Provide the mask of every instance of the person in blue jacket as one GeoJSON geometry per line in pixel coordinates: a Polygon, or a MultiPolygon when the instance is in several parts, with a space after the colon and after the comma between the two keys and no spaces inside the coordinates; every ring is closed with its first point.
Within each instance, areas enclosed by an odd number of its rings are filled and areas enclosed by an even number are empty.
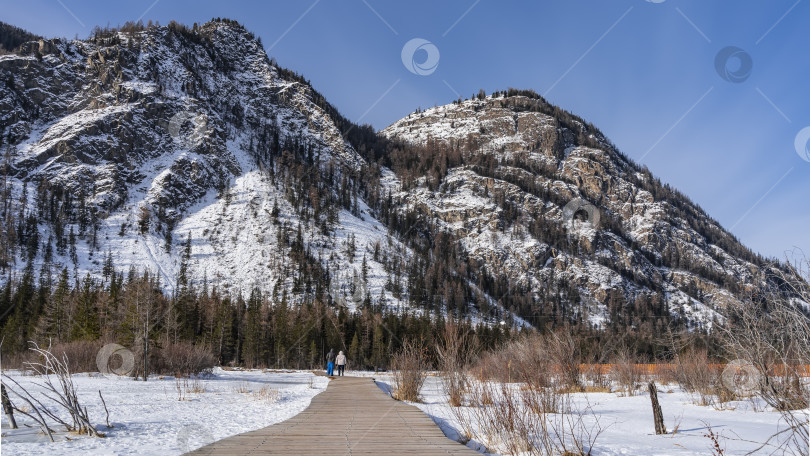
{"type": "Polygon", "coordinates": [[[333,376],[334,366],[334,364],[336,356],[334,350],[335,349],[330,348],[330,350],[326,357],[327,365],[327,375],[329,376],[333,376]]]}

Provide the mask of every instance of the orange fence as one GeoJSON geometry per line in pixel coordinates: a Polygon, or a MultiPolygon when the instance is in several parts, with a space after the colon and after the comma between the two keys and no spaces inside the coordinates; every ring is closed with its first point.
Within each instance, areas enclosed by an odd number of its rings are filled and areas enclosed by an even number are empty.
{"type": "MultiPolygon", "coordinates": [[[[636,364],[635,367],[645,374],[650,375],[659,375],[669,372],[673,372],[678,368],[678,364],[668,363],[661,363],[655,364],[651,363],[649,364],[636,364]]],[[[810,378],[810,365],[794,365],[792,366],[780,365],[771,366],[770,375],[777,376],[783,375],[787,372],[795,372],[801,377],[806,378],[810,378]]],[[[604,375],[608,375],[616,364],[580,364],[580,368],[581,372],[598,372],[604,375]]],[[[726,368],[726,364],[713,363],[708,366],[714,370],[721,372],[726,368]]]]}

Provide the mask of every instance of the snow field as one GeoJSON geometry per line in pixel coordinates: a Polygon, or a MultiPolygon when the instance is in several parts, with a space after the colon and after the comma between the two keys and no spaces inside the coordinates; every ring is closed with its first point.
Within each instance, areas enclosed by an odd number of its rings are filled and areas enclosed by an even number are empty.
{"type": "MultiPolygon", "coordinates": [[[[571,395],[571,410],[582,414],[583,429],[601,430],[593,446],[592,456],[644,455],[649,456],[692,456],[711,454],[711,440],[706,436],[711,426],[727,456],[748,454],[767,455],[774,451],[773,447],[757,448],[772,435],[783,428],[780,413],[768,410],[763,404],[747,401],[730,402],[721,410],[708,406],[696,405],[696,399],[675,385],[659,386],[659,399],[669,435],[655,435],[651,405],[649,395],[644,392],[631,396],[623,396],[617,393],[576,393],[571,395]]],[[[439,376],[431,375],[427,379],[421,393],[423,402],[413,404],[431,417],[450,439],[465,441],[463,427],[449,404],[439,376]]],[[[484,454],[499,454],[498,449],[504,445],[495,438],[486,434],[475,424],[474,429],[467,446],[484,454]]],[[[393,387],[393,380],[390,375],[376,376],[381,390],[390,391],[393,387]]],[[[520,387],[514,384],[516,390],[520,387]]]]}
{"type": "MultiPolygon", "coordinates": [[[[106,434],[106,439],[67,434],[61,429],[53,443],[36,428],[26,427],[33,421],[19,414],[15,415],[20,430],[10,430],[6,416],[2,417],[2,454],[11,455],[135,455],[179,455],[219,439],[268,426],[288,419],[304,410],[314,396],[325,390],[329,379],[306,371],[225,370],[216,367],[212,376],[198,379],[178,379],[168,376],[150,378],[148,382],[135,381],[128,377],[106,376],[96,373],[73,374],[79,399],[88,409],[90,417],[99,432],[106,434]],[[111,429],[106,426],[104,409],[98,394],[99,390],[103,394],[110,416],[111,429]]],[[[17,371],[7,371],[8,375],[32,392],[41,381],[38,377],[24,375],[17,371]]]]}

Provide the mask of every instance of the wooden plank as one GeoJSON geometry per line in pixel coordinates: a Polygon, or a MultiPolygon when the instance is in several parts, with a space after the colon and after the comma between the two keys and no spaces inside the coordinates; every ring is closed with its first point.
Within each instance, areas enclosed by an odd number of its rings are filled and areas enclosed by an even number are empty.
{"type": "Polygon", "coordinates": [[[398,454],[431,455],[474,455],[478,453],[446,437],[430,418],[415,407],[393,400],[380,390],[370,378],[341,377],[331,380],[325,392],[314,397],[307,409],[289,420],[264,428],[223,439],[189,453],[191,455],[329,455],[342,454],[361,455],[398,454]]]}

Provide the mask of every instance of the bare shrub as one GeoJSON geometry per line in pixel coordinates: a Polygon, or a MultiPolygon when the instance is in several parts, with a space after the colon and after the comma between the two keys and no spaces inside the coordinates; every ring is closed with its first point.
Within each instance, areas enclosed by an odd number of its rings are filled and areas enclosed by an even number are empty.
{"type": "Polygon", "coordinates": [[[419,344],[411,340],[407,340],[403,345],[400,351],[394,355],[392,361],[394,386],[393,397],[398,400],[405,401],[418,402],[420,392],[426,378],[428,366],[427,359],[424,348],[419,344]]]}
{"type": "Polygon", "coordinates": [[[182,401],[187,400],[188,382],[188,378],[175,377],[175,389],[178,394],[178,401],[182,401]]]}
{"type": "Polygon", "coordinates": [[[26,363],[29,359],[28,352],[13,352],[15,353],[4,354],[2,359],[3,363],[3,370],[15,370],[20,371],[22,375],[27,375],[29,367],[26,363]]]}
{"type": "Polygon", "coordinates": [[[548,334],[544,339],[545,349],[551,361],[559,371],[559,376],[558,381],[565,387],[572,391],[582,391],[581,370],[580,371],[581,350],[578,342],[567,328],[548,334]]]}
{"type": "Polygon", "coordinates": [[[593,392],[611,392],[611,379],[609,367],[608,365],[598,364],[588,364],[583,372],[584,377],[587,383],[586,390],[593,392]]]}
{"type": "Polygon", "coordinates": [[[436,347],[436,351],[442,376],[443,389],[448,396],[449,404],[454,407],[462,405],[465,392],[469,383],[467,370],[477,345],[477,340],[454,322],[448,322],[439,338],[439,342],[436,347]]]}
{"type": "Polygon", "coordinates": [[[676,362],[675,374],[677,381],[684,390],[698,397],[697,404],[706,406],[713,404],[718,390],[722,387],[718,371],[710,363],[706,349],[691,349],[686,352],[678,356],[676,362]]]}
{"type": "Polygon", "coordinates": [[[481,354],[478,358],[475,364],[471,369],[471,374],[480,381],[486,381],[493,380],[506,381],[509,375],[510,361],[504,354],[502,350],[496,351],[488,351],[481,354]]]}
{"type": "Polygon", "coordinates": [[[653,380],[662,385],[678,384],[678,371],[677,364],[667,363],[669,364],[658,364],[655,369],[653,373],[653,380]]]}
{"type": "Polygon", "coordinates": [[[156,360],[152,362],[153,373],[168,375],[186,376],[199,375],[209,375],[217,361],[215,355],[203,347],[184,342],[178,342],[164,347],[159,350],[156,360]]]}
{"type": "MultiPolygon", "coordinates": [[[[60,343],[49,347],[48,351],[58,358],[67,360],[69,370],[74,373],[85,372],[96,372],[98,369],[96,361],[96,355],[103,345],[102,341],[75,341],[77,342],[60,343]]],[[[30,368],[30,363],[38,361],[41,356],[33,351],[29,350],[22,352],[4,356],[4,364],[5,368],[20,370],[24,372],[30,368]]]]}
{"type": "Polygon", "coordinates": [[[643,382],[644,373],[642,369],[638,364],[639,359],[628,347],[621,347],[616,353],[610,372],[610,376],[613,381],[618,384],[623,393],[628,396],[633,396],[643,382]]]}
{"type": "Polygon", "coordinates": [[[64,426],[66,431],[100,437],[105,435],[98,432],[91,423],[86,407],[81,406],[71,374],[67,357],[64,353],[59,358],[51,352],[32,343],[31,351],[36,355],[37,360],[26,362],[33,374],[41,377],[41,382],[34,384],[42,391],[33,393],[12,378],[4,374],[9,393],[15,395],[29,406],[24,408],[18,407],[12,403],[12,408],[16,411],[29,417],[39,424],[53,442],[51,423],[64,426]],[[66,419],[55,410],[63,410],[70,417],[66,419]]]}
{"type": "Polygon", "coordinates": [[[94,372],[98,370],[96,356],[104,343],[97,341],[78,341],[76,342],[65,343],[54,345],[50,351],[59,358],[67,358],[71,372],[94,372]]]}
{"type": "Polygon", "coordinates": [[[496,380],[502,382],[520,382],[538,388],[553,387],[567,389],[571,391],[582,391],[582,384],[578,344],[570,334],[561,331],[546,335],[534,334],[510,342],[499,350],[482,355],[473,371],[482,380],[496,380]]]}
{"type": "Polygon", "coordinates": [[[521,398],[525,406],[534,413],[565,413],[567,410],[567,406],[570,400],[570,393],[564,389],[559,389],[549,386],[544,387],[535,385],[527,385],[521,389],[521,398]]]}
{"type": "Polygon", "coordinates": [[[544,336],[534,335],[513,342],[501,351],[501,356],[507,357],[507,379],[501,381],[524,383],[532,388],[543,388],[555,386],[555,376],[559,371],[555,367],[551,358],[546,350],[546,342],[544,336]]]}
{"type": "MultiPolygon", "coordinates": [[[[471,372],[478,378],[469,380],[467,396],[469,407],[450,407],[466,438],[474,438],[487,446],[489,450],[504,454],[555,455],[588,455],[602,430],[598,417],[589,406],[577,407],[571,399],[571,392],[584,390],[580,343],[566,330],[548,334],[532,334],[512,341],[497,350],[481,354],[471,372]]],[[[608,384],[606,372],[600,371],[588,374],[595,379],[594,383],[603,386],[608,384]]]]}
{"type": "Polygon", "coordinates": [[[703,422],[706,428],[706,433],[703,434],[703,437],[707,438],[710,442],[709,448],[712,456],[725,456],[725,446],[720,444],[722,437],[719,433],[715,432],[712,428],[707,422],[703,422]]]}
{"type": "Polygon", "coordinates": [[[517,388],[513,385],[504,383],[482,382],[473,382],[469,393],[475,403],[482,404],[485,397],[491,398],[491,404],[465,408],[452,408],[457,420],[461,425],[463,434],[475,438],[485,444],[489,450],[504,454],[557,455],[585,455],[590,454],[602,429],[598,419],[591,407],[577,408],[571,403],[567,394],[558,394],[558,398],[561,402],[560,413],[551,413],[538,406],[543,400],[537,395],[552,394],[550,389],[534,390],[530,388],[517,388]]]}

